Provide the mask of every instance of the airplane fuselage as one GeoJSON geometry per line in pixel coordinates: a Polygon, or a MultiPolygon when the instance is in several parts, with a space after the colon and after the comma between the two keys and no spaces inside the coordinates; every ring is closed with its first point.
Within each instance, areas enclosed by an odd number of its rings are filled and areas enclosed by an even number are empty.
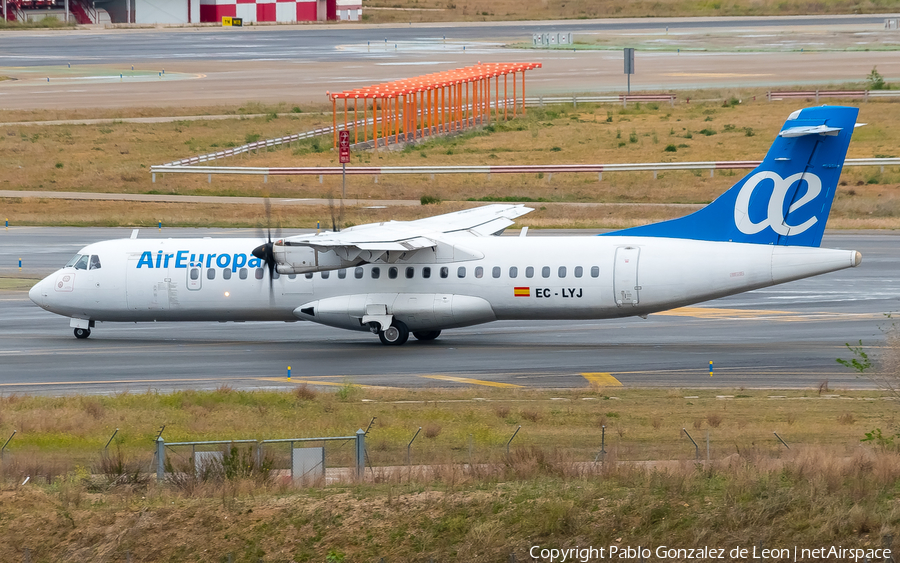
{"type": "Polygon", "coordinates": [[[270,277],[263,263],[248,252],[262,241],[255,239],[130,239],[101,242],[86,246],[79,254],[99,257],[99,269],[63,268],[34,287],[30,296],[45,310],[86,321],[285,321],[308,320],[346,329],[371,330],[367,321],[388,315],[405,323],[411,331],[439,330],[498,320],[599,319],[647,314],[853,266],[861,259],[856,251],[642,237],[504,237],[480,237],[475,248],[470,238],[445,239],[456,248],[467,249],[467,259],[456,260],[428,250],[418,252],[413,262],[369,264],[324,272],[270,277]]]}

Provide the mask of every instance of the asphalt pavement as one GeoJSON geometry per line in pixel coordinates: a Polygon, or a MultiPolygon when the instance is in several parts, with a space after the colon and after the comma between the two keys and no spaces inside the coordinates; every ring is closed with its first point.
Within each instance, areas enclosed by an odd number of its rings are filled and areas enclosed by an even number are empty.
{"type": "MultiPolygon", "coordinates": [[[[399,348],[382,346],[372,334],[343,331],[310,323],[99,323],[89,340],[75,340],[66,319],[41,310],[22,292],[0,291],[0,391],[56,394],[209,388],[224,384],[242,388],[287,388],[304,382],[325,387],[345,384],[407,387],[511,384],[528,387],[584,387],[600,372],[625,386],[692,388],[816,388],[826,380],[832,389],[873,387],[870,381],[839,365],[834,359],[852,357],[844,343],[861,341],[876,357],[892,322],[885,314],[900,310],[900,260],[897,234],[828,233],[822,246],[861,250],[862,266],[648,317],[622,320],[501,322],[447,331],[432,344],[413,341],[399,348]],[[292,382],[285,378],[288,365],[293,366],[292,382]],[[709,377],[709,360],[714,362],[714,377],[709,377]]],[[[128,236],[131,229],[21,228],[0,233],[0,263],[9,264],[21,253],[27,257],[23,274],[38,276],[65,263],[82,246],[98,240],[128,236]]],[[[217,229],[164,229],[162,236],[254,236],[253,231],[217,229]]],[[[140,237],[158,236],[156,230],[144,231],[140,237]]],[[[567,233],[544,232],[533,235],[563,235],[567,233]]]]}

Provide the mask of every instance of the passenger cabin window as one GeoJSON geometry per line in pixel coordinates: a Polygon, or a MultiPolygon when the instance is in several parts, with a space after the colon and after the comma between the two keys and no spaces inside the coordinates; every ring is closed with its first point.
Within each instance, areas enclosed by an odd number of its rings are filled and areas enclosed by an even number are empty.
{"type": "Polygon", "coordinates": [[[574,270],[574,276],[577,278],[581,278],[583,274],[583,268],[580,266],[576,266],[574,270]]]}
{"type": "Polygon", "coordinates": [[[272,278],[275,279],[279,279],[280,277],[279,271],[278,273],[277,270],[273,270],[272,274],[272,278]]]}
{"type": "Polygon", "coordinates": [[[321,274],[322,279],[329,279],[330,275],[330,272],[328,271],[322,271],[321,274]]]}
{"type": "Polygon", "coordinates": [[[550,276],[551,270],[549,266],[546,266],[542,267],[542,277],[545,278],[549,278],[550,276]]]}
{"type": "Polygon", "coordinates": [[[447,278],[449,274],[449,270],[448,267],[441,267],[440,272],[440,277],[443,278],[447,278]]]}
{"type": "Polygon", "coordinates": [[[595,278],[599,277],[599,272],[600,274],[599,268],[598,266],[594,266],[592,267],[591,268],[591,278],[595,278]]]}
{"type": "Polygon", "coordinates": [[[289,274],[288,277],[291,281],[292,280],[296,279],[297,275],[292,273],[293,274],[289,274]]]}
{"type": "Polygon", "coordinates": [[[347,274],[347,270],[345,269],[339,269],[337,273],[337,277],[340,279],[345,279],[347,274]]]}
{"type": "Polygon", "coordinates": [[[255,279],[260,280],[262,280],[264,276],[264,272],[263,268],[257,268],[255,271],[255,279]]]}
{"type": "Polygon", "coordinates": [[[200,269],[195,267],[190,269],[190,279],[194,281],[198,280],[200,277],[200,269]]]}
{"type": "Polygon", "coordinates": [[[560,266],[558,269],[558,277],[561,278],[565,278],[567,273],[567,270],[565,266],[560,266]]]}
{"type": "Polygon", "coordinates": [[[354,270],[354,277],[357,279],[362,279],[362,278],[364,274],[364,269],[361,267],[356,267],[354,270]]]}
{"type": "Polygon", "coordinates": [[[396,267],[390,267],[388,270],[388,277],[391,279],[396,279],[398,276],[398,268],[396,267]]]}
{"type": "Polygon", "coordinates": [[[530,266],[526,268],[525,272],[526,278],[533,278],[534,274],[534,268],[530,266]]]}
{"type": "Polygon", "coordinates": [[[415,272],[415,268],[413,267],[407,267],[405,271],[405,275],[407,279],[412,279],[414,276],[415,272]]]}
{"type": "Polygon", "coordinates": [[[216,272],[214,268],[209,268],[207,271],[207,278],[210,280],[214,280],[216,276],[216,272]]]}
{"type": "Polygon", "coordinates": [[[231,278],[232,272],[230,268],[224,268],[223,271],[223,279],[228,280],[231,278]]]}
{"type": "Polygon", "coordinates": [[[501,275],[501,268],[498,266],[496,266],[492,268],[492,277],[495,278],[499,278],[501,275]]]}
{"type": "Polygon", "coordinates": [[[509,268],[509,277],[512,278],[516,278],[518,274],[518,268],[514,266],[509,268]]]}
{"type": "Polygon", "coordinates": [[[306,273],[305,276],[306,279],[313,279],[313,274],[311,271],[310,273],[306,273]]]}
{"type": "Polygon", "coordinates": [[[100,260],[98,255],[91,255],[90,264],[90,269],[93,270],[100,269],[101,265],[100,260]]]}
{"type": "Polygon", "coordinates": [[[81,255],[79,259],[74,266],[76,270],[88,270],[88,265],[89,255],[81,255]]]}
{"type": "Polygon", "coordinates": [[[475,277],[479,279],[483,277],[484,272],[483,267],[479,266],[475,268],[475,277]]]}
{"type": "Polygon", "coordinates": [[[248,269],[246,268],[241,268],[239,271],[239,278],[243,280],[248,278],[248,269]]]}
{"type": "Polygon", "coordinates": [[[371,270],[371,275],[372,279],[379,279],[380,277],[380,268],[378,267],[373,267],[371,270]]]}
{"type": "Polygon", "coordinates": [[[457,273],[459,279],[465,278],[466,274],[466,268],[464,267],[459,267],[457,273]]]}
{"type": "Polygon", "coordinates": [[[422,277],[426,279],[430,278],[431,274],[431,268],[429,267],[423,267],[422,272],[422,277]]]}

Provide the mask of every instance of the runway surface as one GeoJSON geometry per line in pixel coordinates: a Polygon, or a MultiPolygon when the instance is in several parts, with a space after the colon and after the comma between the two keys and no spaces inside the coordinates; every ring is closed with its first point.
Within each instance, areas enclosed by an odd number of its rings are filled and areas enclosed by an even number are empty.
{"type": "MultiPolygon", "coordinates": [[[[373,335],[343,331],[308,323],[211,323],[99,324],[86,342],[74,339],[67,320],[39,309],[21,292],[0,292],[0,393],[24,392],[53,394],[211,388],[224,384],[242,388],[287,388],[305,381],[324,386],[352,384],[404,387],[478,385],[541,387],[584,387],[594,380],[602,385],[741,388],[814,388],[827,379],[832,389],[872,387],[871,383],[837,364],[835,358],[852,358],[843,343],[862,341],[875,356],[892,321],[884,313],[900,310],[900,259],[896,234],[827,234],[823,246],[861,250],[865,259],[860,267],[652,316],[648,320],[504,322],[448,331],[433,343],[410,342],[401,348],[383,347],[373,335]],[[708,361],[714,361],[715,377],[708,374],[708,361]],[[285,378],[288,365],[293,368],[292,382],[285,378]]],[[[26,255],[24,273],[37,276],[49,273],[90,241],[129,236],[130,229],[18,228],[0,234],[0,274],[10,275],[15,258],[26,255]]],[[[164,229],[163,237],[253,235],[251,231],[164,229]]],[[[144,231],[141,238],[158,236],[155,230],[144,231]]],[[[536,233],[551,236],[564,233],[536,233]]]]}
{"type": "Polygon", "coordinates": [[[900,58],[895,50],[868,42],[896,40],[883,34],[883,16],[840,16],[836,17],[653,19],[468,24],[417,24],[413,26],[285,26],[236,29],[204,28],[170,30],[26,31],[0,35],[0,74],[16,78],[0,82],[0,109],[43,109],[104,107],[207,106],[247,102],[326,103],[326,93],[486,62],[541,61],[543,68],[529,73],[526,92],[531,96],[623,91],[625,84],[621,50],[586,51],[511,49],[505,45],[530,42],[534,31],[571,31],[584,38],[606,38],[617,34],[614,45],[656,45],[660,48],[639,48],[631,84],[634,90],[670,90],[706,88],[778,87],[862,81],[874,65],[888,80],[900,76],[900,58]],[[828,47],[836,33],[842,36],[848,51],[803,52],[800,47],[810,41],[812,45],[828,47]],[[740,44],[721,49],[707,45],[718,37],[740,38],[740,44]],[[700,49],[674,49],[679,37],[695,37],[700,49]]]}

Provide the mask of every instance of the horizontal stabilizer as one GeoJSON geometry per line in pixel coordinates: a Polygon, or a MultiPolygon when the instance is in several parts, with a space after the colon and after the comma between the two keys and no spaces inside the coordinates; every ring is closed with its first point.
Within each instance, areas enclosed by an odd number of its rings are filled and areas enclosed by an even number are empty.
{"type": "Polygon", "coordinates": [[[779,133],[779,136],[789,138],[815,134],[836,136],[839,131],[841,131],[841,128],[831,127],[823,125],[816,126],[808,126],[794,127],[784,130],[779,133]]]}

